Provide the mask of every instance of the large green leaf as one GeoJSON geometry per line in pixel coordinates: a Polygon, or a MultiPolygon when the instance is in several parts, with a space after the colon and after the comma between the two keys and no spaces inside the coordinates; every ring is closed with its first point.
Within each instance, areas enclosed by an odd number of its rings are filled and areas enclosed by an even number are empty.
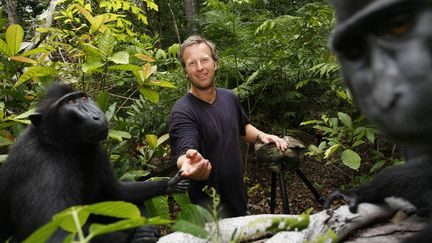
{"type": "Polygon", "coordinates": [[[114,36],[107,32],[100,37],[98,47],[100,51],[100,53],[103,59],[106,60],[112,55],[114,48],[116,44],[116,41],[114,36]]]}
{"type": "Polygon", "coordinates": [[[159,99],[159,93],[156,91],[150,89],[144,88],[140,88],[139,90],[140,92],[144,97],[146,99],[153,103],[158,103],[159,99]]]}
{"type": "Polygon", "coordinates": [[[42,77],[52,75],[56,75],[59,73],[58,72],[55,68],[51,67],[37,66],[32,66],[34,67],[29,67],[25,73],[21,75],[17,82],[15,83],[13,87],[15,88],[19,86],[30,79],[36,77],[42,77]]]}
{"type": "Polygon", "coordinates": [[[159,216],[163,219],[170,219],[170,215],[168,201],[168,196],[166,195],[160,195],[162,196],[157,196],[145,201],[144,203],[146,211],[150,217],[154,217],[159,216]]]}
{"type": "Polygon", "coordinates": [[[23,28],[19,25],[18,24],[14,24],[9,27],[6,32],[6,42],[8,45],[10,52],[10,56],[14,56],[19,52],[21,44],[23,40],[24,36],[24,32],[23,28]]]}
{"type": "Polygon", "coordinates": [[[140,210],[139,210],[137,206],[133,204],[128,202],[116,201],[107,201],[86,206],[85,209],[88,213],[106,216],[121,218],[140,218],[141,216],[140,210]]]}
{"type": "Polygon", "coordinates": [[[113,70],[126,71],[138,72],[139,71],[143,68],[142,67],[131,64],[126,64],[124,65],[113,65],[109,67],[109,70],[113,70]]]}
{"type": "Polygon", "coordinates": [[[124,51],[114,53],[110,58],[109,56],[109,60],[117,64],[128,64],[129,62],[129,55],[128,53],[124,51]]]}
{"type": "Polygon", "coordinates": [[[338,117],[339,119],[346,127],[351,128],[352,128],[352,121],[351,117],[347,114],[342,112],[338,112],[338,117]]]}
{"type": "Polygon", "coordinates": [[[112,129],[110,129],[109,132],[108,136],[113,139],[117,140],[118,141],[123,141],[123,138],[129,139],[131,138],[131,134],[127,132],[123,131],[116,130],[112,129]]]}
{"type": "Polygon", "coordinates": [[[152,86],[166,87],[164,88],[175,88],[176,86],[172,83],[168,81],[164,80],[149,80],[149,81],[145,83],[152,86]]]}
{"type": "Polygon", "coordinates": [[[209,235],[209,232],[206,231],[205,227],[197,225],[187,221],[183,220],[176,220],[175,224],[171,227],[173,231],[177,231],[190,234],[197,237],[204,239],[207,239],[209,235]]]}
{"type": "Polygon", "coordinates": [[[162,144],[168,140],[169,138],[169,134],[167,133],[163,135],[158,138],[157,141],[156,147],[160,146],[162,144]]]}
{"type": "Polygon", "coordinates": [[[32,233],[28,238],[23,241],[23,243],[44,243],[48,242],[48,240],[58,227],[58,222],[52,221],[51,221],[32,233]]]}
{"type": "Polygon", "coordinates": [[[0,39],[0,52],[5,55],[9,57],[10,56],[12,56],[8,46],[6,42],[5,41],[0,39]]]}
{"type": "Polygon", "coordinates": [[[341,159],[342,161],[346,166],[355,170],[357,170],[360,166],[361,161],[361,157],[356,152],[349,149],[345,149],[341,154],[341,159]]]}
{"type": "Polygon", "coordinates": [[[105,234],[113,232],[119,231],[136,227],[144,225],[146,221],[145,218],[139,217],[141,218],[133,218],[121,220],[111,224],[106,225],[98,224],[92,224],[90,227],[90,237],[92,238],[96,236],[105,234]]]}
{"type": "Polygon", "coordinates": [[[172,195],[175,201],[179,206],[182,209],[188,205],[192,204],[191,203],[190,199],[188,195],[188,193],[174,193],[172,195]]]}
{"type": "Polygon", "coordinates": [[[82,69],[84,73],[92,72],[93,71],[103,66],[104,64],[101,62],[88,61],[88,62],[83,63],[82,65],[82,69]]]}
{"type": "Polygon", "coordinates": [[[145,134],[146,141],[150,148],[154,150],[155,150],[157,146],[157,142],[158,138],[156,135],[152,134],[147,134],[146,136],[145,134]]]}
{"type": "Polygon", "coordinates": [[[330,158],[329,157],[332,155],[343,145],[339,144],[336,144],[334,145],[333,145],[326,150],[324,154],[324,156],[325,154],[324,159],[330,158]]]}

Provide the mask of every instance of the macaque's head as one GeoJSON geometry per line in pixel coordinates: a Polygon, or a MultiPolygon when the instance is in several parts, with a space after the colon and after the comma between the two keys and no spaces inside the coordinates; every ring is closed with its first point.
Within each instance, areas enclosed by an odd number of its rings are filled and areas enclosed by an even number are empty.
{"type": "Polygon", "coordinates": [[[331,48],[336,54],[341,64],[343,77],[346,84],[351,90],[357,103],[370,120],[376,123],[390,136],[398,142],[414,145],[432,145],[432,0],[334,0],[334,6],[336,11],[337,23],[330,41],[331,48]]]}

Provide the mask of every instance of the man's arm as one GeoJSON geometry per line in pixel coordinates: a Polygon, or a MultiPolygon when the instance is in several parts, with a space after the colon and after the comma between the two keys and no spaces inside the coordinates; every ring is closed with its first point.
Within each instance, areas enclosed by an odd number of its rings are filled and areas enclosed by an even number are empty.
{"type": "Polygon", "coordinates": [[[252,143],[261,142],[266,144],[272,142],[274,142],[279,150],[285,151],[286,150],[288,146],[287,142],[283,139],[275,135],[267,134],[261,131],[255,127],[251,124],[247,124],[245,127],[245,136],[241,136],[241,139],[247,142],[252,143]]]}

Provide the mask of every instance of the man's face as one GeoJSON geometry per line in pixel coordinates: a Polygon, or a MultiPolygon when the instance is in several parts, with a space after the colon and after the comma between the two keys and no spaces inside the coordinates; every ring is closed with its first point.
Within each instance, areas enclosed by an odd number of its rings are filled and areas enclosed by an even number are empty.
{"type": "Polygon", "coordinates": [[[217,64],[212,57],[210,48],[204,43],[195,44],[185,48],[183,55],[183,59],[185,62],[185,70],[191,83],[194,88],[201,90],[206,90],[214,86],[214,80],[215,72],[217,68],[217,64]]]}
{"type": "Polygon", "coordinates": [[[342,65],[342,69],[346,83],[352,91],[356,100],[363,112],[372,120],[381,126],[387,134],[401,142],[419,144],[431,143],[432,127],[432,7],[419,9],[415,8],[415,2],[411,8],[397,6],[370,16],[357,26],[351,28],[338,43],[334,43],[334,48],[342,65]]]}

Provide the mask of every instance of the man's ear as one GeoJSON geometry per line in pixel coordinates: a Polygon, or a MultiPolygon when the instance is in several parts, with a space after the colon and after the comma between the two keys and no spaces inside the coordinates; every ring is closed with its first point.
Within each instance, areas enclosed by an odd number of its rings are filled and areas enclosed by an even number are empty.
{"type": "Polygon", "coordinates": [[[219,69],[218,68],[218,65],[216,61],[214,64],[215,64],[215,70],[219,69]]]}
{"type": "Polygon", "coordinates": [[[42,117],[43,117],[42,113],[38,112],[36,112],[34,113],[30,115],[29,114],[29,118],[34,126],[37,127],[39,127],[41,125],[42,121],[42,117]]]}

